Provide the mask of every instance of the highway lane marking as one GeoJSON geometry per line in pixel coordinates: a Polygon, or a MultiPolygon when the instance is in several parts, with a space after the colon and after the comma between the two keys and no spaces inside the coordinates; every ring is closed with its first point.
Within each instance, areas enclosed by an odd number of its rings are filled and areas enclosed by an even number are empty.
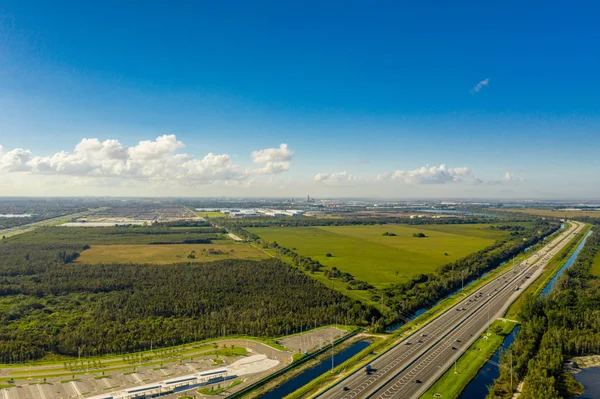
{"type": "MultiPolygon", "coordinates": [[[[451,334],[454,338],[459,337],[463,334],[466,334],[473,327],[477,325],[477,322],[484,321],[482,327],[478,330],[484,330],[489,327],[488,323],[485,323],[484,313],[478,313],[470,319],[471,323],[465,324],[451,334]]],[[[433,361],[437,359],[442,351],[447,351],[450,344],[454,343],[454,339],[441,343],[437,350],[428,355],[420,364],[427,366],[431,365],[433,361]]],[[[507,297],[508,303],[512,303],[520,294],[516,295],[512,290],[502,290],[502,296],[497,296],[498,300],[493,304],[495,309],[499,304],[501,308],[494,312],[498,314],[506,311],[505,306],[502,304],[506,302],[499,302],[502,298],[507,297]],[[510,300],[514,295],[514,299],[510,300]]],[[[391,397],[388,395],[393,395],[405,385],[406,373],[403,377],[391,386],[383,393],[378,397],[391,397]]],[[[537,269],[537,265],[534,267],[529,267],[517,276],[517,278],[510,282],[515,285],[518,284],[525,284],[528,286],[538,278],[532,279],[527,284],[525,279],[519,283],[518,280],[520,275],[532,269],[537,269]]],[[[407,374],[413,376],[418,367],[412,369],[407,374]]],[[[475,335],[471,334],[473,338],[469,341],[473,341],[482,334],[475,335]]],[[[562,243],[564,247],[569,241],[564,242],[562,241],[558,244],[562,243]]],[[[558,252],[561,248],[557,248],[554,252],[558,252]]],[[[460,356],[461,351],[457,351],[457,355],[460,356]]],[[[452,354],[449,358],[453,358],[452,354]]],[[[442,367],[439,365],[438,369],[442,367]]],[[[532,273],[538,272],[537,270],[532,273]]],[[[471,342],[469,346],[473,343],[471,342]]]]}
{"type": "MultiPolygon", "coordinates": [[[[440,330],[444,330],[449,325],[458,321],[457,327],[461,325],[475,314],[480,309],[488,303],[494,303],[493,299],[501,292],[508,292],[505,288],[516,282],[522,275],[532,267],[537,268],[536,262],[540,257],[538,251],[523,262],[520,263],[519,266],[527,265],[527,269],[524,268],[519,274],[513,269],[508,270],[500,275],[490,282],[485,284],[458,304],[459,307],[468,307],[471,311],[469,302],[472,300],[471,304],[475,305],[478,296],[485,294],[487,292],[493,295],[484,297],[484,303],[463,317],[467,311],[456,317],[448,317],[448,313],[455,305],[442,313],[437,319],[433,320],[425,326],[423,332],[428,331],[427,328],[435,326],[437,320],[442,320],[445,316],[449,320],[441,322],[431,335],[437,334],[440,330]],[[494,282],[498,282],[501,287],[501,291],[491,291],[494,282]],[[507,280],[508,276],[510,279],[503,285],[501,279],[507,280]],[[513,270],[513,274],[510,274],[510,270],[513,270]]],[[[393,367],[385,367],[380,370],[384,373],[379,373],[362,382],[358,387],[343,397],[346,398],[354,398],[367,388],[375,383],[394,367],[416,351],[417,348],[411,350],[404,351],[398,355],[392,356],[393,362],[393,367]]],[[[580,230],[581,226],[562,234],[555,239],[550,245],[557,243],[566,245],[565,239],[569,236],[571,231],[575,231],[580,230]]],[[[327,396],[336,395],[330,390],[342,382],[340,382],[321,394],[327,396]]],[[[392,354],[386,351],[380,358],[374,360],[374,362],[381,362],[385,360],[385,356],[392,354]]],[[[360,378],[356,371],[348,377],[354,376],[360,378]]],[[[402,344],[400,343],[393,348],[397,348],[402,344]]],[[[425,345],[414,345],[419,348],[425,345]]],[[[425,353],[431,349],[431,347],[424,351],[425,353]]],[[[452,330],[446,334],[445,335],[451,334],[452,330]]],[[[438,342],[445,338],[443,336],[438,342]]],[[[426,339],[424,344],[430,339],[426,339]]]]}
{"type": "MultiPolygon", "coordinates": [[[[525,270],[529,270],[529,268],[524,270],[523,271],[523,272],[516,275],[512,278],[511,279],[507,285],[508,286],[515,283],[520,277],[521,274],[525,272],[525,270]]],[[[470,318],[472,318],[473,314],[472,312],[471,315],[459,323],[462,325],[464,321],[470,318]]],[[[505,294],[510,292],[510,290],[501,289],[503,290],[501,291],[505,294]]],[[[490,297],[490,300],[486,301],[486,303],[494,303],[490,297]]],[[[433,353],[439,354],[441,350],[437,350],[433,353]]],[[[505,278],[505,272],[504,274],[498,277],[498,278],[502,277],[505,278]]],[[[497,293],[494,293],[493,297],[497,297],[496,296],[497,293]]],[[[565,238],[561,238],[562,241],[565,238]]],[[[443,346],[447,347],[447,344],[443,346]]],[[[432,348],[428,349],[429,350],[432,348]]],[[[427,364],[429,363],[428,361],[427,364]]]]}

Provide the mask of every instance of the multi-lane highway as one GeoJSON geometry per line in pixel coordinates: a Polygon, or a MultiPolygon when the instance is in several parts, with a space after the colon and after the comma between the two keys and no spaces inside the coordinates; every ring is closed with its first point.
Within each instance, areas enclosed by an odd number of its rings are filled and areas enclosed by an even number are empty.
{"type": "Polygon", "coordinates": [[[323,399],[336,398],[346,399],[367,398],[417,398],[483,333],[494,319],[503,315],[508,307],[530,283],[539,276],[550,259],[559,251],[585,226],[581,223],[573,222],[568,228],[551,242],[514,268],[495,278],[409,337],[377,358],[370,364],[372,371],[368,374],[364,368],[352,374],[318,396],[323,399]]]}

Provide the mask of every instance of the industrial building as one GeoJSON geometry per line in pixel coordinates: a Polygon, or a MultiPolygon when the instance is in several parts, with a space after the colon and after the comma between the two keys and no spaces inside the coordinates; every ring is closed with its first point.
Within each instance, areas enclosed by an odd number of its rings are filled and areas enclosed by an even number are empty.
{"type": "Polygon", "coordinates": [[[223,368],[206,371],[150,384],[146,385],[128,388],[120,391],[104,394],[86,398],[87,399],[128,399],[157,396],[183,391],[205,385],[216,383],[228,379],[235,378],[235,375],[228,375],[228,369],[223,368]]]}

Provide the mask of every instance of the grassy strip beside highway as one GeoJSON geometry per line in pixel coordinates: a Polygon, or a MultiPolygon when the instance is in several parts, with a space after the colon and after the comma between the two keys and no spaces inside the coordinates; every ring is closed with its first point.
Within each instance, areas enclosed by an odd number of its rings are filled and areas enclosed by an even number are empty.
{"type": "MultiPolygon", "coordinates": [[[[516,324],[505,320],[496,320],[489,331],[494,331],[498,325],[501,329],[487,338],[480,337],[459,359],[457,363],[458,374],[454,374],[454,368],[448,369],[420,399],[436,398],[435,394],[441,394],[443,398],[457,398],[466,386],[502,343],[505,336],[509,334],[516,324]]],[[[537,296],[554,276],[576,249],[591,227],[587,225],[570,243],[551,259],[540,277],[525,290],[510,307],[507,313],[508,318],[515,317],[524,301],[528,295],[537,296]]]]}
{"type": "Polygon", "coordinates": [[[544,269],[540,277],[533,282],[516,300],[509,308],[506,314],[506,318],[518,318],[519,309],[529,296],[537,297],[548,283],[556,274],[564,264],[569,257],[574,253],[577,247],[585,237],[586,234],[590,231],[591,227],[590,225],[586,225],[569,244],[564,247],[558,254],[551,258],[547,265],[544,269]]]}
{"type": "Polygon", "coordinates": [[[426,393],[421,396],[421,399],[434,399],[440,397],[446,399],[454,399],[458,397],[464,388],[475,376],[481,367],[485,364],[515,327],[517,323],[505,320],[495,320],[488,332],[477,339],[461,357],[456,361],[456,373],[453,367],[446,371],[429,389],[426,393]]]}
{"type": "MultiPolygon", "coordinates": [[[[464,290],[442,300],[431,309],[405,324],[392,334],[389,338],[371,345],[352,358],[338,366],[334,370],[319,377],[286,397],[286,399],[293,399],[311,397],[327,387],[332,385],[368,364],[375,358],[383,354],[449,309],[455,305],[463,299],[503,273],[511,269],[513,264],[512,260],[491,271],[481,278],[467,285],[464,290]]],[[[516,262],[520,262],[529,257],[531,253],[543,247],[544,243],[537,243],[530,251],[521,254],[514,258],[516,262]]],[[[550,236],[546,241],[553,239],[565,230],[561,229],[550,236]]]]}

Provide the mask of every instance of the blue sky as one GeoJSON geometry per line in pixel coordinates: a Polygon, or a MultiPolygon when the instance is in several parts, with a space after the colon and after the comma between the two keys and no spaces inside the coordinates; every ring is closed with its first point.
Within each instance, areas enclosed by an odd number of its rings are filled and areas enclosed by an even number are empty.
{"type": "Polygon", "coordinates": [[[600,28],[597,23],[600,6],[592,2],[439,2],[301,2],[262,1],[258,2],[96,2],[64,1],[59,5],[44,1],[8,0],[0,5],[0,146],[0,195],[88,194],[119,195],[286,195],[417,197],[596,197],[600,195],[600,95],[600,28]],[[78,149],[74,147],[85,138],[99,140],[78,149]],[[154,140],[166,135],[175,139],[154,140]],[[206,158],[208,153],[225,157],[206,158]]]}

